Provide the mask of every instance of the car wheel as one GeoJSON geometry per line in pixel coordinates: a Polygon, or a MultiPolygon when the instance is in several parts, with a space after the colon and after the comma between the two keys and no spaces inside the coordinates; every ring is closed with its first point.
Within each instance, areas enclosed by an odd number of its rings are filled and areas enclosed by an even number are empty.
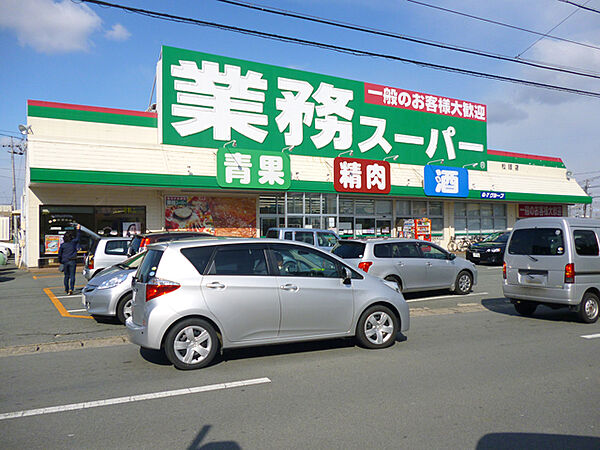
{"type": "Polygon", "coordinates": [[[533,314],[537,308],[538,304],[534,302],[522,301],[516,301],[514,304],[515,310],[520,314],[524,316],[529,316],[533,315],[533,314]]]}
{"type": "Polygon", "coordinates": [[[585,323],[594,323],[598,320],[599,312],[599,299],[597,295],[588,291],[584,296],[580,305],[578,314],[581,321],[585,323]]]}
{"type": "Polygon", "coordinates": [[[360,345],[366,348],[375,349],[388,347],[394,344],[398,328],[398,322],[396,317],[389,308],[381,305],[374,305],[363,312],[357,324],[356,336],[360,345]]]}
{"type": "Polygon", "coordinates": [[[177,368],[183,370],[198,369],[206,366],[211,363],[215,356],[219,346],[219,342],[217,334],[213,326],[205,320],[196,318],[192,318],[181,321],[168,332],[165,342],[165,353],[170,362],[177,368]]]}
{"type": "Polygon", "coordinates": [[[122,297],[119,301],[116,308],[116,314],[119,321],[124,324],[127,318],[129,318],[132,314],[132,302],[133,294],[130,292],[122,297]]]}
{"type": "Polygon", "coordinates": [[[468,294],[471,290],[473,285],[473,277],[469,272],[465,271],[461,271],[458,275],[455,284],[454,292],[457,294],[462,295],[468,294]]]}
{"type": "Polygon", "coordinates": [[[386,281],[390,281],[396,283],[400,292],[402,292],[402,284],[401,279],[394,275],[389,275],[384,278],[386,281]]]}

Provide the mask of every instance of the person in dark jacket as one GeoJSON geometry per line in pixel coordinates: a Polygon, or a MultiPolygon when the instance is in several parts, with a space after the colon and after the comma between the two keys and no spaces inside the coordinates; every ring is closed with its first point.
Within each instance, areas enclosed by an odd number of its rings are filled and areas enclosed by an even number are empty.
{"type": "Polygon", "coordinates": [[[61,246],[60,246],[58,255],[59,263],[63,264],[64,270],[64,281],[65,293],[72,296],[75,283],[76,266],[77,252],[81,233],[80,229],[80,225],[77,225],[77,232],[75,236],[72,231],[68,231],[64,236],[64,240],[61,246]]]}

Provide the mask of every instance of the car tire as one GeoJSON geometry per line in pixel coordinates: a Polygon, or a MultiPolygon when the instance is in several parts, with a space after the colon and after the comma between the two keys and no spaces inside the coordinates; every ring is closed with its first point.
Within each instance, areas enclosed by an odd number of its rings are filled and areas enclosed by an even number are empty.
{"type": "Polygon", "coordinates": [[[381,305],[375,305],[366,309],[360,317],[357,324],[356,335],[357,340],[360,345],[365,348],[372,349],[386,348],[394,344],[399,327],[398,320],[395,315],[388,307],[381,305]]]}
{"type": "Polygon", "coordinates": [[[197,318],[190,318],[177,323],[168,333],[166,337],[164,350],[167,357],[172,364],[177,368],[183,370],[199,369],[208,365],[212,362],[217,353],[219,346],[219,340],[216,332],[213,326],[205,320],[197,318]]]}
{"type": "Polygon", "coordinates": [[[527,316],[532,316],[537,308],[538,304],[534,302],[524,301],[518,300],[520,301],[515,301],[514,305],[515,309],[520,315],[527,316]]]}
{"type": "Polygon", "coordinates": [[[599,306],[600,302],[597,294],[591,292],[587,292],[584,296],[580,304],[578,314],[581,321],[585,323],[594,323],[598,320],[599,314],[599,306]]]}
{"type": "Polygon", "coordinates": [[[467,271],[461,271],[458,275],[455,282],[454,293],[461,295],[466,295],[471,291],[473,284],[473,276],[467,271]]]}
{"type": "Polygon", "coordinates": [[[125,324],[126,319],[131,316],[132,310],[131,312],[132,305],[133,293],[129,292],[122,297],[119,301],[116,308],[116,315],[118,320],[123,324],[125,324]]]}
{"type": "Polygon", "coordinates": [[[394,275],[389,275],[385,277],[384,280],[389,281],[396,283],[400,292],[402,292],[402,282],[400,278],[398,276],[394,275]]]}

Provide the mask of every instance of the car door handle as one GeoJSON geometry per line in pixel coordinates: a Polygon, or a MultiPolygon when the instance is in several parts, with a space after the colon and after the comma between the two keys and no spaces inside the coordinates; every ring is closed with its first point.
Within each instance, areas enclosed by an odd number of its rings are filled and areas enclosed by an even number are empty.
{"type": "Polygon", "coordinates": [[[288,291],[292,291],[295,292],[299,290],[298,286],[291,284],[280,285],[280,289],[288,291]]]}
{"type": "Polygon", "coordinates": [[[396,263],[398,266],[403,267],[405,264],[403,262],[400,262],[396,263]]]}
{"type": "Polygon", "coordinates": [[[432,263],[430,262],[426,262],[427,267],[428,266],[432,266],[432,263]]]}
{"type": "Polygon", "coordinates": [[[206,285],[206,287],[213,289],[224,289],[225,287],[225,285],[219,282],[211,282],[206,285]]]}

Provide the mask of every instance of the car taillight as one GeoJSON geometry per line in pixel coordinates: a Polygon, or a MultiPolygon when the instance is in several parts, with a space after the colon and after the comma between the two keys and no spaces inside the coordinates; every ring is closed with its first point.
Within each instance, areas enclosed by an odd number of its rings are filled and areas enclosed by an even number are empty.
{"type": "Polygon", "coordinates": [[[149,243],[150,239],[148,238],[143,238],[140,243],[139,251],[140,249],[140,251],[144,249],[149,243]]]}
{"type": "Polygon", "coordinates": [[[507,266],[506,262],[503,262],[503,279],[507,279],[507,266]]]}
{"type": "Polygon", "coordinates": [[[574,283],[575,271],[574,264],[572,263],[568,263],[570,264],[566,264],[565,269],[564,279],[564,283],[574,283]]]}
{"type": "Polygon", "coordinates": [[[94,269],[94,255],[92,254],[88,255],[87,268],[91,270],[94,269]]]}
{"type": "Polygon", "coordinates": [[[173,282],[166,280],[154,279],[146,285],[146,296],[145,300],[146,302],[163,295],[173,291],[180,287],[180,283],[173,282]]]}
{"type": "Polygon", "coordinates": [[[362,271],[368,272],[369,269],[373,263],[374,262],[365,261],[358,263],[358,268],[364,270],[362,271]]]}

